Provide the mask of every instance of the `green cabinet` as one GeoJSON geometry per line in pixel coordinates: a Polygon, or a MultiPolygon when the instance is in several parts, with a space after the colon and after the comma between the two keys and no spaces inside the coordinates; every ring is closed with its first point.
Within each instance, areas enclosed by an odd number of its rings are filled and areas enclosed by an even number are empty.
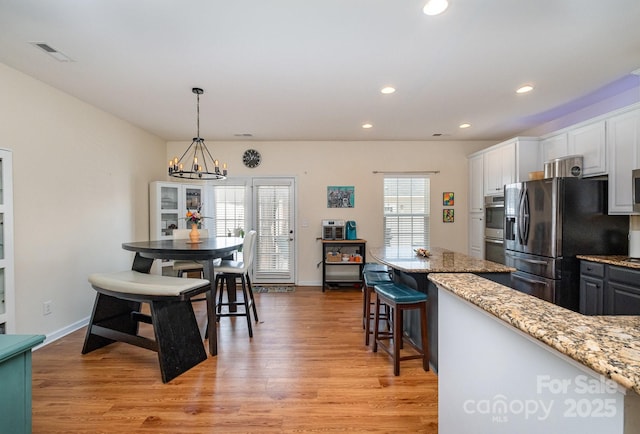
{"type": "Polygon", "coordinates": [[[31,402],[32,379],[31,372],[31,349],[44,341],[45,336],[39,335],[0,335],[0,388],[2,392],[0,396],[0,419],[2,432],[15,434],[30,433],[32,425],[31,402]]]}

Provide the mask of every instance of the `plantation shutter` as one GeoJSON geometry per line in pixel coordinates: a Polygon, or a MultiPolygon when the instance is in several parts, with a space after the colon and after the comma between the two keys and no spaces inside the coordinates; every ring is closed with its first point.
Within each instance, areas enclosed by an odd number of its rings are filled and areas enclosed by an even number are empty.
{"type": "Polygon", "coordinates": [[[429,248],[430,242],[429,230],[430,212],[430,180],[427,176],[411,177],[390,177],[384,178],[384,238],[385,246],[396,247],[429,248]]]}

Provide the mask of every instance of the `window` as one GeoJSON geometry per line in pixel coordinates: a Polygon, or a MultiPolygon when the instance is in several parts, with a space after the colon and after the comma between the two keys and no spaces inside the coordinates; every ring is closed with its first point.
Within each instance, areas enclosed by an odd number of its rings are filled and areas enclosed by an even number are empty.
{"type": "Polygon", "coordinates": [[[214,197],[214,208],[215,236],[225,236],[234,235],[237,228],[245,229],[245,207],[246,209],[245,195],[246,187],[243,185],[221,185],[213,187],[214,197]]]}
{"type": "Polygon", "coordinates": [[[412,177],[384,177],[384,238],[385,246],[396,247],[429,248],[430,242],[429,230],[430,212],[430,179],[426,176],[412,177]]]}

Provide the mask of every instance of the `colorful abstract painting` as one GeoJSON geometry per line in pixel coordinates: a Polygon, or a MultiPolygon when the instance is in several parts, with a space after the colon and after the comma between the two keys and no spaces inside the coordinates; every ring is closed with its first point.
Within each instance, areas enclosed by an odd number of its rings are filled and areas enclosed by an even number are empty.
{"type": "Polygon", "coordinates": [[[444,192],[443,195],[443,206],[454,206],[454,192],[444,192]]]}

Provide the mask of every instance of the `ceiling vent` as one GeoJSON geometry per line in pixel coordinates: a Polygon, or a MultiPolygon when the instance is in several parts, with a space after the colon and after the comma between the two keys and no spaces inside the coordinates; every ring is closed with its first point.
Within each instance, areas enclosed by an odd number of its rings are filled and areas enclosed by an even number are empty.
{"type": "Polygon", "coordinates": [[[73,62],[73,60],[63,53],[57,50],[46,43],[42,42],[31,42],[32,45],[48,54],[58,61],[61,62],[73,62]]]}

